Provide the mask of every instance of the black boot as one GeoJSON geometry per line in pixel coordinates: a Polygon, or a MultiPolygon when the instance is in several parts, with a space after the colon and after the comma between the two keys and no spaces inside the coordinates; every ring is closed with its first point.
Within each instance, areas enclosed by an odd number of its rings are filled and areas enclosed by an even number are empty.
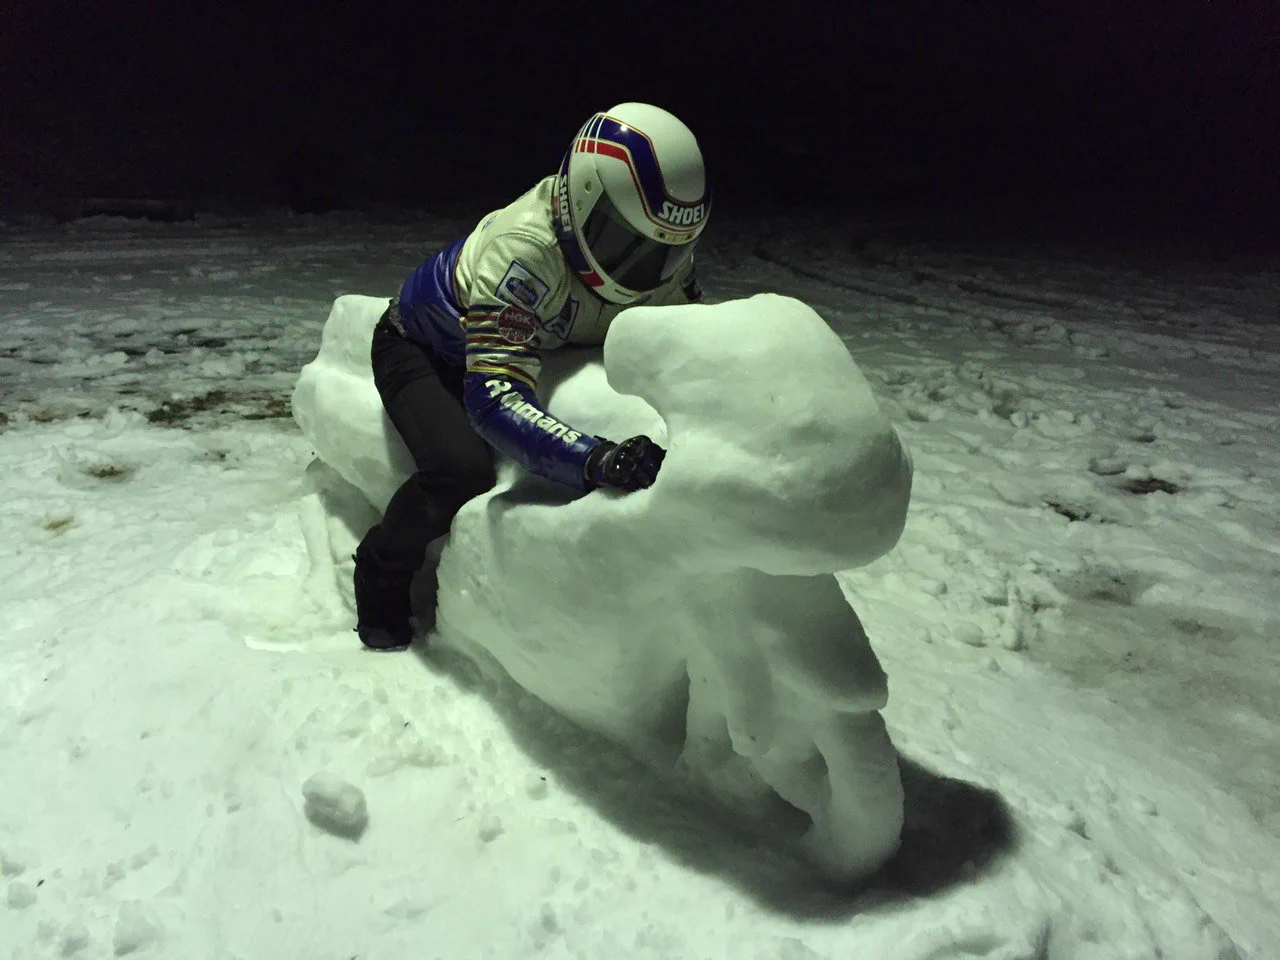
{"type": "Polygon", "coordinates": [[[360,556],[362,550],[355,555],[354,589],[358,623],[356,630],[365,646],[377,650],[408,648],[412,639],[410,587],[414,575],[380,570],[369,560],[360,556]]]}

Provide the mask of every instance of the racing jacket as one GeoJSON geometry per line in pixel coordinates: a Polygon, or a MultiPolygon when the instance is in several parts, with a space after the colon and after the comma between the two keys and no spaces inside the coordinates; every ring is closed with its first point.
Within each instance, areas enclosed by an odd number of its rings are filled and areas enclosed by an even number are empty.
{"type": "MultiPolygon", "coordinates": [[[[601,344],[613,319],[627,306],[610,303],[592,293],[564,258],[551,219],[555,177],[547,177],[513,203],[484,217],[471,233],[428,259],[407,277],[398,300],[405,335],[427,347],[443,364],[463,370],[464,401],[475,430],[489,443],[536,474],[585,490],[584,463],[600,441],[547,414],[536,395],[542,351],[570,344],[601,344]]],[[[636,304],[663,305],[702,299],[692,262],[636,304]]]]}

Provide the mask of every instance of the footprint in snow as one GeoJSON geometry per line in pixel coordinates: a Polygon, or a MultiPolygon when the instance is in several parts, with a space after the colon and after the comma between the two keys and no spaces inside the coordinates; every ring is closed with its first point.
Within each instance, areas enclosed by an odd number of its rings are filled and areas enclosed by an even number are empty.
{"type": "Polygon", "coordinates": [[[1181,492],[1183,488],[1177,484],[1157,477],[1153,476],[1144,478],[1129,478],[1119,485],[1121,489],[1136,495],[1145,495],[1158,492],[1173,495],[1181,492]]]}
{"type": "Polygon", "coordinates": [[[105,482],[120,482],[131,476],[134,472],[135,468],[129,465],[120,463],[110,459],[106,459],[88,463],[81,466],[82,472],[86,475],[105,482]]]}

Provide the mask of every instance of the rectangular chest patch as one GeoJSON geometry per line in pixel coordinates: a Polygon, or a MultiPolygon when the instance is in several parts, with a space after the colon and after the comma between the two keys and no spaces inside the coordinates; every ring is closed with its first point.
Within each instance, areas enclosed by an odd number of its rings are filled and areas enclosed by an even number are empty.
{"type": "Polygon", "coordinates": [[[496,292],[499,298],[509,303],[535,312],[550,293],[549,286],[518,261],[513,260],[501,281],[496,292]]]}

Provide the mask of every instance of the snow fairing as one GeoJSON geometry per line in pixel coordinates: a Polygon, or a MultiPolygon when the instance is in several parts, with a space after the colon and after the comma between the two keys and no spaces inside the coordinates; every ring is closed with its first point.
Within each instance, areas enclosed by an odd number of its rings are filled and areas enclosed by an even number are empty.
{"type": "MultiPolygon", "coordinates": [[[[846,879],[871,873],[897,848],[903,815],[897,759],[879,712],[887,698],[886,678],[833,573],[865,564],[891,550],[903,528],[911,487],[912,463],[843,343],[813,310],[792,298],[762,295],[717,305],[632,308],[615,320],[605,345],[603,365],[564,352],[549,355],[542,391],[552,414],[575,427],[618,439],[644,432],[670,450],[655,487],[629,496],[600,491],[585,496],[501,464],[497,488],[462,508],[441,556],[437,646],[450,646],[482,662],[496,661],[521,686],[584,727],[603,733],[664,770],[677,768],[747,817],[797,819],[797,844],[825,874],[846,879]]],[[[294,415],[317,452],[303,511],[314,589],[350,595],[350,550],[413,466],[382,410],[367,362],[371,333],[387,300],[344,295],[334,303],[318,357],[303,370],[294,395],[294,415]]]]}

